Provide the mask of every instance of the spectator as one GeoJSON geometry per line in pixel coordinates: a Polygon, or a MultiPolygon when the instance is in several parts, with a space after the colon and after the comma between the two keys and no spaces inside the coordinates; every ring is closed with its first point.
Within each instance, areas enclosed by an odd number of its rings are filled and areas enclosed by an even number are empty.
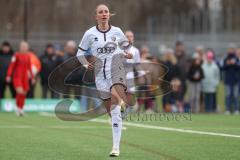
{"type": "MultiPolygon", "coordinates": [[[[239,84],[238,82],[239,89],[238,96],[238,98],[239,96],[238,101],[239,99],[238,104],[240,108],[240,68],[239,71],[239,75],[238,73],[239,77],[238,76],[239,80],[239,84]]],[[[240,48],[238,48],[236,52],[237,53],[239,68],[240,66],[240,48]]]]}
{"type": "Polygon", "coordinates": [[[230,45],[228,49],[227,55],[224,60],[223,64],[224,80],[225,87],[226,105],[226,113],[227,115],[231,113],[232,107],[232,103],[233,105],[235,114],[239,114],[238,94],[239,88],[238,89],[239,79],[239,60],[237,56],[236,55],[236,48],[234,45],[230,45]]]}
{"type": "Polygon", "coordinates": [[[181,95],[181,101],[183,101],[187,90],[186,79],[187,81],[187,75],[189,67],[189,59],[185,52],[185,48],[183,43],[179,41],[176,44],[175,51],[175,55],[177,59],[177,66],[179,69],[178,74],[177,72],[177,77],[181,82],[182,88],[181,92],[183,92],[179,95],[181,95]]]}
{"type": "Polygon", "coordinates": [[[216,110],[216,103],[215,105],[216,99],[216,95],[217,87],[219,83],[220,79],[220,71],[217,65],[214,61],[214,56],[213,52],[209,51],[206,54],[206,62],[205,60],[202,66],[202,67],[204,75],[204,79],[202,81],[202,89],[204,100],[205,112],[215,112],[216,110]]]}
{"type": "MultiPolygon", "coordinates": [[[[85,112],[91,109],[94,109],[95,107],[99,107],[99,104],[101,104],[101,100],[99,99],[86,96],[84,95],[90,95],[91,90],[88,89],[91,88],[96,88],[94,77],[94,71],[88,70],[83,67],[79,70],[82,75],[79,74],[82,79],[81,81],[83,86],[87,88],[82,89],[81,92],[81,102],[80,100],[81,107],[81,111],[85,112]]],[[[94,61],[94,57],[92,57],[88,56],[88,61],[90,62],[94,61]]]]}
{"type": "MultiPolygon", "coordinates": [[[[78,68],[69,75],[65,82],[68,84],[75,85],[82,85],[82,77],[83,73],[82,72],[83,70],[79,68],[78,68]]],[[[76,41],[70,40],[66,43],[64,50],[65,50],[64,61],[65,61],[76,56],[77,48],[77,46],[75,42],[76,41]]],[[[71,96],[67,95],[62,96],[65,98],[69,98],[71,96]]],[[[74,98],[75,96],[76,100],[78,96],[75,95],[78,93],[73,93],[75,94],[74,98]]],[[[64,91],[67,93],[68,93],[71,91],[69,90],[64,91]]]]}
{"type": "Polygon", "coordinates": [[[40,73],[41,82],[42,90],[42,98],[47,98],[48,96],[48,91],[50,91],[51,95],[51,98],[57,98],[60,96],[56,93],[53,93],[55,92],[49,90],[48,84],[48,78],[50,74],[54,69],[56,67],[63,62],[62,58],[60,56],[56,55],[56,52],[54,46],[52,44],[48,44],[45,49],[44,53],[41,57],[40,55],[41,66],[42,64],[42,69],[40,73]]]}
{"type": "MultiPolygon", "coordinates": [[[[177,65],[176,67],[177,61],[177,60],[172,49],[167,49],[164,54],[162,59],[165,66],[167,67],[168,71],[163,78],[163,80],[168,82],[172,84],[180,84],[180,81],[177,82],[179,83],[174,83],[172,82],[176,82],[176,78],[178,70],[177,65]]],[[[172,92],[164,95],[162,100],[163,106],[163,108],[165,112],[169,112],[177,109],[173,109],[176,108],[176,103],[178,100],[178,98],[175,93],[172,92]]],[[[163,90],[167,90],[164,88],[168,86],[164,85],[162,87],[163,90]]],[[[180,105],[178,110],[181,110],[182,112],[182,105],[181,107],[180,105]]]]}
{"type": "MultiPolygon", "coordinates": [[[[201,64],[204,63],[205,59],[206,59],[205,55],[205,51],[204,46],[199,45],[199,47],[198,45],[195,49],[195,52],[199,54],[197,55],[199,55],[201,60],[201,64]]],[[[204,112],[204,98],[202,90],[201,89],[200,98],[200,112],[204,112]]]]}
{"type": "Polygon", "coordinates": [[[200,99],[201,85],[201,81],[204,77],[203,71],[201,67],[201,60],[200,56],[196,53],[194,53],[192,62],[189,69],[187,77],[188,77],[189,83],[189,97],[190,105],[192,109],[193,112],[196,113],[200,111],[200,99]]]}
{"type": "MultiPolygon", "coordinates": [[[[153,73],[152,67],[151,69],[148,64],[152,62],[151,60],[152,60],[151,54],[149,52],[149,48],[146,46],[142,46],[140,51],[141,59],[141,66],[142,70],[146,71],[149,70],[151,74],[152,73],[153,73]]],[[[145,95],[139,95],[142,97],[147,97],[143,99],[138,99],[138,102],[139,106],[143,105],[146,112],[151,113],[153,112],[154,106],[154,95],[151,94],[151,92],[145,92],[144,91],[145,95]]],[[[145,73],[145,75],[138,78],[139,90],[149,90],[152,88],[148,87],[152,84],[152,76],[147,73],[145,73]]],[[[138,110],[139,111],[140,107],[138,110]]]]}
{"type": "Polygon", "coordinates": [[[197,46],[195,50],[196,52],[197,54],[198,52],[198,56],[199,54],[201,61],[202,59],[202,64],[204,62],[206,58],[205,55],[204,46],[198,45],[200,46],[197,46]]]}
{"type": "Polygon", "coordinates": [[[7,70],[14,52],[9,42],[6,41],[2,43],[0,51],[0,82],[0,101],[3,98],[5,98],[5,94],[6,86],[9,85],[12,97],[15,97],[15,91],[13,85],[13,83],[8,84],[7,82],[6,84],[6,78],[7,70]]]}
{"type": "MultiPolygon", "coordinates": [[[[35,77],[37,77],[39,72],[40,72],[41,68],[41,63],[39,59],[33,51],[33,50],[30,49],[29,52],[30,59],[31,65],[31,69],[34,76],[35,77]]],[[[27,98],[34,98],[34,94],[36,85],[36,83],[33,84],[30,79],[29,82],[29,87],[30,87],[28,92],[27,94],[27,98]]],[[[36,78],[35,78],[36,80],[38,79],[36,78]]]]}

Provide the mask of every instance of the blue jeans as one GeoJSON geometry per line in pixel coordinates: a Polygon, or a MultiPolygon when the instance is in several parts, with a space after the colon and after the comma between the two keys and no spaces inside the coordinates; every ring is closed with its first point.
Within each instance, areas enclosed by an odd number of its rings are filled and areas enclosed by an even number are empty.
{"type": "Polygon", "coordinates": [[[216,105],[215,107],[216,103],[215,105],[216,98],[216,94],[214,93],[204,93],[204,98],[205,112],[215,112],[216,110],[216,105]]]}
{"type": "Polygon", "coordinates": [[[89,110],[91,108],[96,108],[100,106],[98,105],[100,105],[102,101],[100,99],[88,97],[86,96],[81,96],[81,101],[80,99],[81,106],[80,104],[81,108],[81,112],[85,112],[89,110]]]}
{"type": "Polygon", "coordinates": [[[227,111],[231,111],[232,106],[232,104],[235,111],[239,110],[239,102],[238,98],[239,92],[239,88],[238,84],[233,85],[229,85],[225,84],[225,93],[226,101],[225,99],[226,105],[226,109],[227,111]]]}

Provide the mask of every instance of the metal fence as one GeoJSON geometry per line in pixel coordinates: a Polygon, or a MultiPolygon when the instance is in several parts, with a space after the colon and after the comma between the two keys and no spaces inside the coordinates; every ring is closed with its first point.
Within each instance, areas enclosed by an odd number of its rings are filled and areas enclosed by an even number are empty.
{"type": "MultiPolygon", "coordinates": [[[[202,45],[208,48],[212,48],[216,51],[217,55],[222,56],[226,51],[229,43],[234,43],[240,47],[240,9],[232,7],[221,11],[217,10],[199,10],[190,12],[186,15],[185,13],[176,15],[168,14],[153,17],[149,17],[146,25],[147,27],[147,33],[136,33],[136,45],[139,47],[144,44],[148,44],[153,54],[158,55],[160,50],[161,46],[173,47],[176,41],[180,40],[184,42],[188,53],[192,53],[197,45],[202,45]]],[[[28,35],[28,40],[35,51],[39,54],[43,51],[46,44],[49,43],[53,43],[58,44],[61,48],[67,40],[71,39],[79,43],[83,33],[81,31],[72,33],[68,32],[63,33],[55,32],[56,33],[44,31],[35,33],[30,32],[28,35]]],[[[24,35],[23,33],[4,32],[5,33],[0,33],[0,41],[9,40],[13,45],[16,50],[19,41],[23,39],[24,35]]]]}

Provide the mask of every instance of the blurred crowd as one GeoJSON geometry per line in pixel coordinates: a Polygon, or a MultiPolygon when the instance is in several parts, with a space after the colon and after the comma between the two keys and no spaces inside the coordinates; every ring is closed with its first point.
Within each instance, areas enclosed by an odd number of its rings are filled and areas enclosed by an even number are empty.
{"type": "MultiPolygon", "coordinates": [[[[217,98],[220,82],[222,81],[224,85],[224,89],[225,103],[225,114],[239,114],[240,88],[240,48],[231,43],[229,46],[224,57],[217,57],[213,49],[207,49],[202,46],[197,46],[194,53],[186,53],[184,43],[178,40],[173,48],[167,48],[160,54],[151,54],[148,46],[144,45],[140,49],[141,62],[146,62],[159,63],[164,65],[163,69],[166,69],[161,73],[167,73],[162,75],[162,80],[168,82],[172,87],[172,91],[161,96],[162,110],[166,112],[185,112],[190,110],[195,113],[202,112],[219,112],[219,104],[217,98]]],[[[63,96],[56,93],[49,89],[48,84],[48,78],[51,72],[59,65],[70,58],[76,56],[77,46],[75,41],[70,40],[66,42],[63,50],[58,50],[54,44],[47,44],[42,54],[36,54],[27,42],[21,42],[17,53],[25,53],[30,54],[31,68],[34,79],[29,78],[29,87],[27,95],[27,98],[34,98],[34,91],[36,86],[36,82],[40,80],[42,97],[43,99],[50,98],[69,98],[68,94],[63,96]]],[[[12,98],[16,96],[16,90],[13,83],[14,75],[16,74],[8,75],[9,69],[11,64],[14,60],[14,56],[16,53],[9,42],[6,41],[1,44],[0,55],[0,99],[5,98],[6,87],[9,86],[12,98]]],[[[158,111],[156,96],[152,95],[147,98],[138,100],[138,110],[143,110],[149,112],[158,111]]],[[[84,70],[76,70],[66,79],[67,83],[78,85],[83,85],[82,79],[84,70]]],[[[145,86],[150,85],[156,78],[154,73],[152,77],[146,77],[146,81],[143,82],[145,86]]],[[[82,102],[87,103],[85,98],[81,97],[82,102]]],[[[164,85],[159,84],[160,88],[164,90],[164,85]]],[[[154,67],[151,71],[154,72],[154,67]]]]}

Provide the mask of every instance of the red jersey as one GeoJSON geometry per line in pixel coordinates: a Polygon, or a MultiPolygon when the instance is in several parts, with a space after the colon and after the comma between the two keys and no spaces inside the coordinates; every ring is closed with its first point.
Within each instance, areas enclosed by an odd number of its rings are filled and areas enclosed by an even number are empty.
{"type": "Polygon", "coordinates": [[[14,56],[13,56],[10,64],[8,69],[7,76],[8,77],[12,77],[14,86],[15,88],[19,87],[23,87],[23,88],[26,92],[29,88],[29,80],[30,78],[34,78],[32,72],[31,68],[30,53],[22,53],[16,52],[14,56]]]}

